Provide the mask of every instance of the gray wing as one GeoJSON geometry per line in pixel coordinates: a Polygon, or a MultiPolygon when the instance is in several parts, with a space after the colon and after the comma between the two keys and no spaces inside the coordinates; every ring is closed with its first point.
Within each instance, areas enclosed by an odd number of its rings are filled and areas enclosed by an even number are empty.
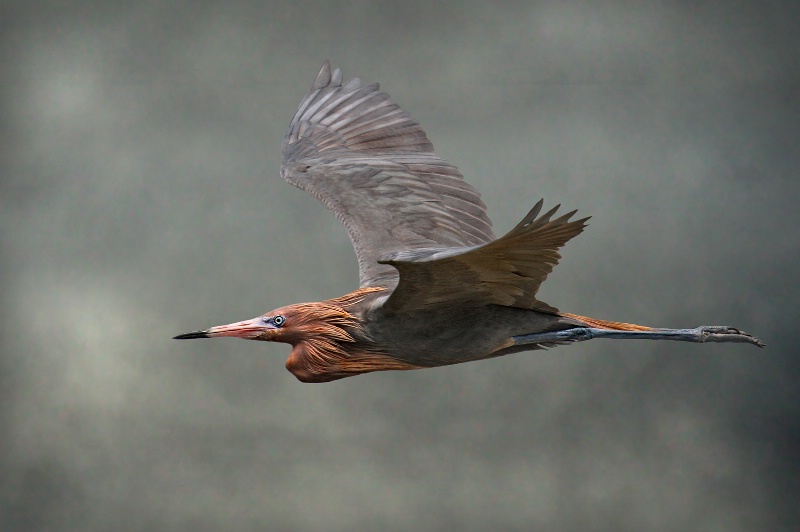
{"type": "Polygon", "coordinates": [[[538,288],[561,258],[557,250],[569,240],[583,231],[589,218],[571,221],[574,211],[555,219],[550,219],[560,206],[555,207],[537,219],[543,203],[541,199],[522,221],[506,235],[486,244],[458,249],[423,249],[391,253],[379,258],[380,263],[393,265],[400,272],[400,282],[383,306],[389,310],[400,311],[420,310],[441,305],[476,305],[495,304],[558,313],[557,309],[535,298],[538,288]]]}
{"type": "Polygon", "coordinates": [[[397,284],[398,274],[391,266],[377,263],[378,257],[389,252],[422,248],[474,246],[491,241],[494,237],[485,206],[476,190],[465,182],[457,168],[434,154],[432,145],[419,124],[381,92],[377,83],[361,87],[358,77],[343,83],[340,69],[332,71],[327,60],[291,122],[282,145],[283,162],[280,173],[288,182],[312,194],[333,212],[348,232],[358,259],[361,286],[382,286],[390,288],[397,284]]]}

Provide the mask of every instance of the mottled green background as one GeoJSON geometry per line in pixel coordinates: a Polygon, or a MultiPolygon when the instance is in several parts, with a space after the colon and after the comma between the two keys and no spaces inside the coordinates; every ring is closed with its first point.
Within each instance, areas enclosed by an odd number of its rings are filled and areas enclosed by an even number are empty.
{"type": "Polygon", "coordinates": [[[0,378],[0,530],[610,530],[789,530],[798,525],[800,422],[798,335],[800,201],[800,9],[795,2],[6,2],[2,6],[0,212],[2,295],[0,378]],[[291,302],[319,300],[349,292],[357,283],[355,259],[344,229],[316,201],[278,178],[280,143],[287,123],[326,57],[350,76],[378,82],[424,125],[439,155],[454,162],[483,194],[499,234],[513,226],[540,197],[593,217],[589,229],[565,247],[564,260],[543,288],[542,299],[569,312],[660,326],[733,325],[762,337],[769,347],[603,341],[420,372],[373,374],[322,385],[303,385],[283,368],[288,346],[236,341],[172,342],[176,333],[244,319],[291,302]]]}

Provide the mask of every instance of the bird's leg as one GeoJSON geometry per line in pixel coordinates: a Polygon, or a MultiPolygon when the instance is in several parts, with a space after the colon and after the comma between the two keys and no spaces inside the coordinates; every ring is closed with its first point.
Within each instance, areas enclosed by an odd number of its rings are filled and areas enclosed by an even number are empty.
{"type": "Polygon", "coordinates": [[[693,329],[655,329],[641,331],[617,330],[586,327],[578,327],[564,330],[516,336],[512,337],[516,345],[551,343],[569,343],[590,340],[596,338],[657,340],[669,340],[701,343],[708,342],[727,342],[748,343],[761,347],[765,345],[761,340],[735,328],[727,326],[700,326],[693,329]]]}

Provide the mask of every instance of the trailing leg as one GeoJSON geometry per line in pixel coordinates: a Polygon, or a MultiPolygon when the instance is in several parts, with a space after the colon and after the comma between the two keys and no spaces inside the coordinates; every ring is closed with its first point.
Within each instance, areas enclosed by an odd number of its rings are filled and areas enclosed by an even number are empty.
{"type": "Polygon", "coordinates": [[[748,343],[761,347],[765,345],[761,340],[735,328],[727,326],[702,326],[692,329],[675,329],[647,328],[643,330],[627,330],[586,327],[579,327],[558,331],[517,336],[513,337],[515,345],[538,344],[560,344],[584,341],[596,338],[653,340],[669,340],[701,343],[708,342],[723,342],[748,343]]]}

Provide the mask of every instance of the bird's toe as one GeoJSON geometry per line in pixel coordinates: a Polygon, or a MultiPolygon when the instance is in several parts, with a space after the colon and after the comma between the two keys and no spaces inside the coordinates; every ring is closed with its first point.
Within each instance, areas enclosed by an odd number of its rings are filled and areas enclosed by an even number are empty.
{"type": "Polygon", "coordinates": [[[726,326],[707,326],[699,328],[704,342],[726,342],[749,343],[762,348],[765,347],[764,342],[757,338],[745,332],[734,327],[726,326]]]}

